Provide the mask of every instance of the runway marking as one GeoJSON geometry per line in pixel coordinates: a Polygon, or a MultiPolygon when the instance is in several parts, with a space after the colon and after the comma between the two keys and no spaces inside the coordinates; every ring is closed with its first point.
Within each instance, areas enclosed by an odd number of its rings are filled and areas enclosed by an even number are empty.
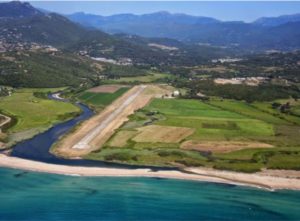
{"type": "Polygon", "coordinates": [[[107,127],[109,123],[111,123],[113,119],[125,109],[129,104],[133,102],[136,97],[147,87],[146,85],[142,85],[134,94],[129,97],[116,109],[103,121],[97,126],[91,130],[90,130],[88,134],[83,137],[79,142],[72,147],[74,149],[84,149],[92,147],[88,144],[102,131],[107,127]]]}

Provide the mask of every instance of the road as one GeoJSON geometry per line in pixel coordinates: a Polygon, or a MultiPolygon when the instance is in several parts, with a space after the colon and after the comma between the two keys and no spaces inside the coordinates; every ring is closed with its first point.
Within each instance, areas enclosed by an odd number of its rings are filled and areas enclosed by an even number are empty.
{"type": "Polygon", "coordinates": [[[89,143],[98,135],[114,120],[116,116],[123,112],[125,108],[133,102],[144,90],[147,86],[143,85],[141,85],[139,89],[133,94],[130,96],[116,109],[103,121],[97,126],[89,131],[89,133],[80,140],[77,144],[73,145],[72,149],[83,149],[90,148],[90,144],[89,143]]]}

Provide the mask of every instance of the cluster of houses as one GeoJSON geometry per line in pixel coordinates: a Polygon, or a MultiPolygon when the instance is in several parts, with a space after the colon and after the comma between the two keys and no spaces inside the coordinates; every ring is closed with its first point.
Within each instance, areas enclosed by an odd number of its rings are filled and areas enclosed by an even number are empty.
{"type": "Polygon", "coordinates": [[[237,77],[235,78],[226,79],[224,78],[218,78],[214,79],[214,83],[219,84],[243,84],[251,86],[256,86],[269,80],[269,78],[263,77],[237,77]]]}
{"type": "Polygon", "coordinates": [[[102,62],[107,63],[113,64],[117,65],[128,66],[132,65],[132,60],[129,58],[121,58],[117,60],[104,58],[105,57],[91,57],[91,59],[102,62]]]}
{"type": "Polygon", "coordinates": [[[42,45],[37,43],[27,42],[7,42],[4,38],[0,38],[0,53],[3,53],[11,51],[26,51],[24,50],[33,51],[42,51],[50,53],[56,52],[60,51],[58,49],[50,45],[42,45]]]}
{"type": "MultiPolygon", "coordinates": [[[[18,28],[7,29],[9,28],[5,28],[1,30],[0,35],[0,53],[3,53],[11,51],[16,51],[31,50],[33,51],[38,50],[42,50],[48,52],[55,52],[59,50],[49,45],[42,45],[37,43],[29,42],[22,41],[22,34],[18,32],[18,28]]],[[[28,28],[28,26],[23,26],[20,28],[28,28]]]]}
{"type": "Polygon", "coordinates": [[[0,86],[0,97],[3,96],[11,96],[13,89],[9,87],[4,86],[0,86]]]}
{"type": "Polygon", "coordinates": [[[168,99],[178,97],[182,95],[180,91],[178,90],[174,90],[172,93],[168,94],[166,94],[162,95],[163,100],[164,99],[168,99]]]}
{"type": "Polygon", "coordinates": [[[238,58],[221,58],[219,59],[214,59],[210,62],[215,63],[229,63],[241,61],[244,59],[238,58]]]}

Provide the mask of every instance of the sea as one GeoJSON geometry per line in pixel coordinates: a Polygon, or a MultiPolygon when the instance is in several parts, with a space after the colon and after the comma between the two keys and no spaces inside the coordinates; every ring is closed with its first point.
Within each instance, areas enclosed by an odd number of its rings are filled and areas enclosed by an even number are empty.
{"type": "Polygon", "coordinates": [[[168,220],[172,221],[207,220],[232,220],[236,221],[247,220],[300,220],[300,191],[283,190],[273,191],[241,186],[203,182],[189,181],[170,179],[111,177],[87,177],[58,175],[24,171],[20,170],[0,168],[0,219],[5,221],[14,220],[42,221],[55,220],[103,220],[107,221],[114,220],[124,221],[129,220],[168,220]]]}

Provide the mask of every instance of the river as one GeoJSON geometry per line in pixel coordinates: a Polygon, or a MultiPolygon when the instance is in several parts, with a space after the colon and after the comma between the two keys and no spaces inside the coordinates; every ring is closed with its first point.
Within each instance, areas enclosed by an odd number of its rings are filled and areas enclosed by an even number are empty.
{"type": "MultiPolygon", "coordinates": [[[[165,167],[143,166],[135,166],[115,163],[99,161],[80,159],[66,159],[58,157],[52,154],[50,150],[54,143],[58,141],[59,138],[67,133],[75,126],[79,123],[91,117],[94,113],[88,106],[79,103],[77,104],[82,111],[80,115],[72,119],[65,122],[59,123],[55,125],[46,131],[37,135],[30,139],[20,142],[13,147],[10,155],[16,157],[38,161],[48,163],[79,166],[90,166],[103,167],[126,168],[149,168],[153,170],[172,170],[177,168],[171,167],[165,167]]],[[[60,102],[67,102],[66,100],[62,101],[60,98],[54,97],[50,95],[49,99],[54,99],[60,102]]]]}

